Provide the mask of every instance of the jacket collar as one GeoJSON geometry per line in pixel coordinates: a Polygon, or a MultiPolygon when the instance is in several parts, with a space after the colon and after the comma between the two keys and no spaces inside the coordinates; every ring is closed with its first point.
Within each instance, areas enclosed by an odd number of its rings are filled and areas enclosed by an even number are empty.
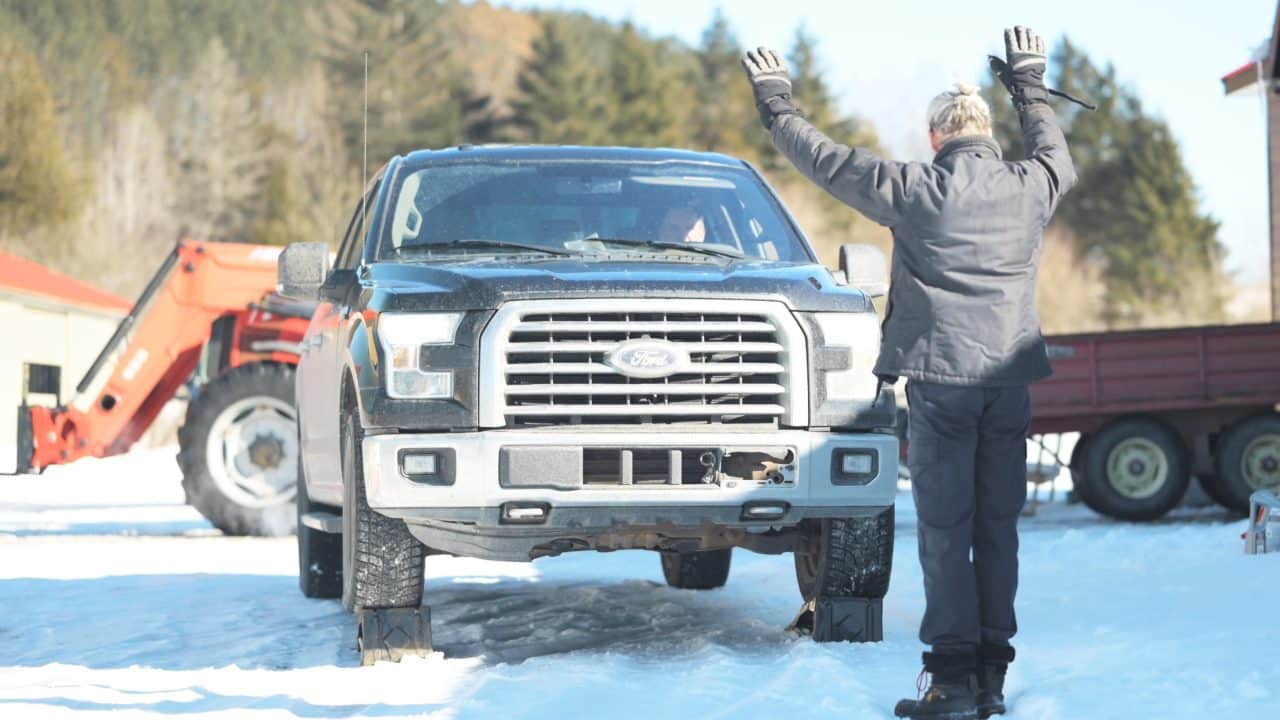
{"type": "Polygon", "coordinates": [[[983,135],[970,135],[954,138],[945,143],[935,156],[933,163],[938,163],[958,153],[965,152],[971,152],[985,158],[1003,159],[1000,147],[991,137],[983,135]]]}

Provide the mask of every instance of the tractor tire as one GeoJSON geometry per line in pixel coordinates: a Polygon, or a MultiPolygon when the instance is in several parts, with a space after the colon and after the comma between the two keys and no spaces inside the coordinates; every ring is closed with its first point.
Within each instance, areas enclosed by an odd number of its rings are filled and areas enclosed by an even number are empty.
{"type": "Polygon", "coordinates": [[[1268,414],[1240,421],[1227,430],[1220,440],[1215,455],[1214,491],[1210,494],[1225,507],[1242,515],[1249,513],[1249,497],[1257,490],[1268,490],[1280,492],[1280,415],[1268,414]]]}
{"type": "Polygon", "coordinates": [[[359,422],[351,405],[343,408],[341,439],[341,458],[344,495],[342,545],[342,601],[347,610],[417,607],[421,605],[423,593],[425,548],[409,531],[404,521],[388,517],[373,510],[368,506],[364,480],[359,422]]]}
{"type": "Polygon", "coordinates": [[[1148,521],[1158,519],[1179,504],[1186,492],[1190,481],[1189,453],[1181,437],[1172,429],[1156,420],[1145,418],[1130,418],[1112,422],[1090,437],[1084,452],[1079,494],[1084,503],[1096,512],[1113,518],[1135,521],[1148,521]]]}
{"type": "Polygon", "coordinates": [[[206,384],[189,404],[184,424],[180,429],[178,463],[182,471],[186,501],[226,535],[282,536],[294,533],[296,524],[295,499],[298,447],[292,366],[274,363],[255,363],[230,369],[206,384]]]}
{"type": "Polygon", "coordinates": [[[801,524],[799,541],[794,552],[794,564],[799,591],[805,602],[819,597],[882,599],[888,591],[892,565],[895,519],[893,506],[873,516],[842,519],[805,520],[801,524]]]}
{"type": "Polygon", "coordinates": [[[342,509],[311,501],[307,493],[301,459],[299,458],[296,502],[297,514],[297,534],[300,589],[305,597],[319,599],[340,599],[343,591],[342,577],[343,563],[341,534],[320,531],[303,524],[302,517],[309,512],[325,512],[340,516],[342,509]]]}
{"type": "Polygon", "coordinates": [[[683,553],[671,551],[661,551],[661,565],[666,582],[669,586],[680,589],[705,590],[719,588],[725,585],[729,575],[732,552],[731,548],[683,553]]]}

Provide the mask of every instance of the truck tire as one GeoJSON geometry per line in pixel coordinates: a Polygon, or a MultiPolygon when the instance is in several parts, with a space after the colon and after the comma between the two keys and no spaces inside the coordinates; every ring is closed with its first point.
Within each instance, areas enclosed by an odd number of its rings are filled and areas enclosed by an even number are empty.
{"type": "Polygon", "coordinates": [[[732,552],[731,548],[715,550],[691,552],[682,552],[665,551],[661,552],[661,564],[666,582],[669,586],[680,589],[703,590],[715,589],[725,585],[729,575],[732,552]]]}
{"type": "Polygon", "coordinates": [[[300,589],[305,597],[320,599],[341,599],[343,589],[342,578],[342,536],[337,533],[324,532],[305,526],[302,521],[303,515],[314,511],[341,515],[341,509],[311,501],[306,491],[301,459],[299,455],[297,494],[297,534],[300,589]]]}
{"type": "Polygon", "coordinates": [[[295,499],[298,444],[292,367],[275,363],[255,363],[230,369],[206,384],[189,404],[184,425],[179,429],[179,461],[187,501],[216,527],[227,535],[283,536],[294,533],[296,525],[295,499]]]}
{"type": "Polygon", "coordinates": [[[1150,418],[1129,418],[1115,421],[1091,436],[1085,449],[1080,497],[1094,511],[1114,518],[1135,521],[1147,521],[1160,518],[1180,502],[1190,483],[1190,465],[1187,449],[1180,436],[1166,425],[1150,418]]]}
{"type": "Polygon", "coordinates": [[[1249,498],[1255,491],[1264,489],[1280,491],[1280,416],[1269,414],[1240,421],[1227,430],[1219,442],[1215,456],[1216,473],[1214,498],[1233,511],[1244,514],[1249,511],[1249,498]]]}
{"type": "Polygon", "coordinates": [[[1085,500],[1085,494],[1089,491],[1084,479],[1084,469],[1087,445],[1090,436],[1082,433],[1073,449],[1069,462],[1069,472],[1072,482],[1075,501],[1084,502],[1088,505],[1091,501],[1085,500]]]}
{"type": "Polygon", "coordinates": [[[359,423],[351,404],[343,409],[341,440],[341,458],[344,496],[342,546],[342,602],[347,609],[417,607],[422,604],[425,548],[410,532],[402,520],[390,518],[371,509],[367,503],[363,473],[359,423]]]}
{"type": "Polygon", "coordinates": [[[794,552],[794,560],[797,582],[801,596],[807,601],[821,597],[850,597],[876,599],[883,598],[888,591],[892,565],[894,534],[894,507],[889,507],[873,516],[842,519],[805,520],[801,523],[799,541],[794,552]]]}

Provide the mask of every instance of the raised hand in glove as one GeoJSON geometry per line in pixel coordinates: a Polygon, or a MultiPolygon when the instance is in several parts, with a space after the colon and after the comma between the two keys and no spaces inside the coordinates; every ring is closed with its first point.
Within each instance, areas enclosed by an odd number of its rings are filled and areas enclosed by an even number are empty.
{"type": "Polygon", "coordinates": [[[792,86],[786,63],[776,51],[761,47],[746,53],[742,60],[742,65],[752,83],[757,107],[762,123],[766,129],[770,129],[776,117],[789,114],[801,114],[792,102],[791,95],[792,86]]]}
{"type": "Polygon", "coordinates": [[[1047,59],[1043,39],[1028,28],[1019,26],[1005,30],[1006,60],[989,55],[989,64],[1012,96],[1016,107],[1021,110],[1032,104],[1047,102],[1049,94],[1044,81],[1047,59]]]}

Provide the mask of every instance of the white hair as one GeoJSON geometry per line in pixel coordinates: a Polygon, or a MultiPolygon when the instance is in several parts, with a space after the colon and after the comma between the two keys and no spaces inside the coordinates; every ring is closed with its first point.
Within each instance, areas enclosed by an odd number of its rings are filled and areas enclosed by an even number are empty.
{"type": "Polygon", "coordinates": [[[929,128],[944,141],[956,137],[968,135],[992,135],[992,122],[990,108],[986,102],[978,93],[978,87],[968,83],[956,82],[953,90],[943,91],[931,101],[928,108],[929,128]]]}

